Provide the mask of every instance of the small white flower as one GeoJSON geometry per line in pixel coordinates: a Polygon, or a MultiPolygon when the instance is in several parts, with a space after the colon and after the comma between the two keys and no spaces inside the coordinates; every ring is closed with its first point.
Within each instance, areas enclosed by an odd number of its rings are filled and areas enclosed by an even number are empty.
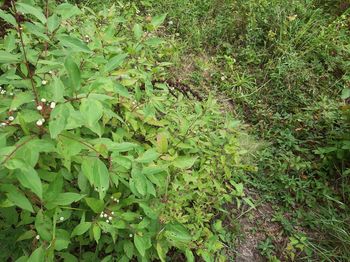
{"type": "Polygon", "coordinates": [[[51,102],[50,104],[50,108],[53,109],[55,108],[56,104],[55,102],[51,102]]]}
{"type": "Polygon", "coordinates": [[[40,236],[38,235],[37,234],[35,238],[38,240],[40,239],[40,236]]]}
{"type": "Polygon", "coordinates": [[[134,236],[131,234],[129,234],[130,239],[132,237],[134,236]]]}
{"type": "Polygon", "coordinates": [[[19,30],[23,30],[23,28],[21,27],[19,27],[19,30]]]}
{"type": "Polygon", "coordinates": [[[0,126],[2,127],[4,127],[8,124],[4,123],[1,123],[0,126]]]}
{"type": "Polygon", "coordinates": [[[107,223],[111,222],[107,219],[106,222],[107,223]]]}
{"type": "Polygon", "coordinates": [[[41,102],[46,103],[47,100],[44,98],[43,99],[42,97],[41,102]]]}
{"type": "Polygon", "coordinates": [[[49,74],[53,74],[53,70],[52,72],[50,69],[49,74]]]}
{"type": "Polygon", "coordinates": [[[8,119],[9,121],[13,121],[14,119],[13,115],[12,117],[11,115],[8,119]]]}
{"type": "Polygon", "coordinates": [[[116,202],[119,203],[119,199],[117,199],[116,202]]]}
{"type": "Polygon", "coordinates": [[[17,111],[17,110],[16,106],[15,108],[10,109],[10,111],[17,111]]]}
{"type": "Polygon", "coordinates": [[[43,124],[42,120],[38,120],[36,123],[37,126],[42,126],[43,124]]]}
{"type": "Polygon", "coordinates": [[[85,35],[86,38],[89,38],[89,35],[85,35]]]}
{"type": "Polygon", "coordinates": [[[40,105],[38,107],[37,105],[37,110],[40,111],[44,108],[40,105]]]}
{"type": "Polygon", "coordinates": [[[173,25],[173,21],[169,21],[168,23],[169,25],[173,25]]]}
{"type": "Polygon", "coordinates": [[[143,218],[144,217],[140,216],[139,219],[142,220],[143,218]]]}
{"type": "Polygon", "coordinates": [[[44,124],[46,120],[43,118],[41,120],[44,124]]]}
{"type": "Polygon", "coordinates": [[[0,94],[6,94],[6,90],[2,90],[1,89],[0,94]]]}
{"type": "Polygon", "coordinates": [[[64,219],[63,215],[61,218],[60,216],[60,221],[63,221],[64,219]]]}
{"type": "Polygon", "coordinates": [[[222,76],[221,79],[223,81],[227,78],[224,76],[222,76]]]}
{"type": "Polygon", "coordinates": [[[112,220],[113,218],[111,216],[107,219],[112,220]]]}
{"type": "Polygon", "coordinates": [[[104,214],[104,217],[107,218],[109,216],[106,214],[104,214]]]}
{"type": "Polygon", "coordinates": [[[178,33],[174,34],[177,36],[180,36],[180,34],[178,33]]]}
{"type": "Polygon", "coordinates": [[[46,80],[42,80],[41,84],[42,82],[42,85],[46,85],[47,83],[47,81],[46,80]]]}
{"type": "Polygon", "coordinates": [[[139,14],[141,12],[138,10],[136,10],[136,14],[139,14]]]}
{"type": "Polygon", "coordinates": [[[103,213],[101,213],[100,216],[102,219],[104,217],[103,213]]]}
{"type": "Polygon", "coordinates": [[[15,94],[12,92],[8,94],[11,96],[13,96],[15,94]]]}
{"type": "Polygon", "coordinates": [[[112,210],[111,214],[114,215],[114,212],[112,210]]]}

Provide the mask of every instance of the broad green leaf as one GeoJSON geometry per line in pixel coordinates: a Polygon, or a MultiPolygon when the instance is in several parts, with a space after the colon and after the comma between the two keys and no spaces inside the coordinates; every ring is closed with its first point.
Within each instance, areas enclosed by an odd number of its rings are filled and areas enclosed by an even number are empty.
{"type": "Polygon", "coordinates": [[[28,166],[24,167],[19,170],[15,172],[16,178],[18,179],[22,186],[29,189],[33,192],[41,199],[42,199],[42,184],[40,179],[36,171],[32,167],[28,166]]]}
{"type": "Polygon", "coordinates": [[[142,236],[136,235],[134,237],[134,243],[136,248],[143,258],[144,256],[145,258],[146,250],[148,249],[152,246],[150,238],[146,235],[142,236]]]}
{"type": "Polygon", "coordinates": [[[70,237],[69,233],[65,230],[61,229],[56,229],[56,235],[54,243],[55,250],[60,251],[64,250],[64,249],[68,248],[69,245],[71,241],[70,242],[70,237]]]}
{"type": "Polygon", "coordinates": [[[101,200],[104,198],[109,187],[109,172],[105,164],[100,160],[96,158],[94,159],[84,160],[82,164],[82,171],[89,181],[91,185],[93,185],[98,192],[99,192],[99,196],[101,200]]]}
{"type": "Polygon", "coordinates": [[[157,136],[157,150],[158,152],[163,154],[167,152],[168,148],[168,141],[166,135],[163,133],[159,133],[157,136]]]}
{"type": "Polygon", "coordinates": [[[20,56],[17,54],[15,55],[5,51],[1,50],[0,51],[0,62],[1,64],[14,63],[18,63],[20,60],[20,56]]]}
{"type": "Polygon", "coordinates": [[[55,8],[55,12],[63,17],[61,18],[64,19],[66,19],[65,20],[74,16],[81,14],[82,12],[77,6],[67,3],[62,3],[55,8]]]}
{"type": "Polygon", "coordinates": [[[41,9],[38,8],[30,5],[29,4],[21,3],[16,3],[17,7],[17,10],[25,14],[30,14],[36,17],[41,23],[45,24],[46,22],[46,18],[41,9]]]}
{"type": "Polygon", "coordinates": [[[350,97],[350,88],[346,88],[342,90],[341,98],[344,100],[350,97]]]}
{"type": "Polygon", "coordinates": [[[66,100],[62,97],[64,96],[65,88],[62,82],[59,78],[55,77],[54,76],[52,86],[50,90],[51,90],[52,98],[53,101],[58,102],[63,102],[66,100]]]}
{"type": "Polygon", "coordinates": [[[45,260],[45,252],[43,247],[41,246],[35,250],[30,256],[27,261],[28,262],[44,262],[45,260]]]}
{"type": "Polygon", "coordinates": [[[162,14],[164,15],[159,15],[152,18],[151,24],[155,27],[157,27],[163,23],[167,15],[168,14],[162,14]]]}
{"type": "Polygon", "coordinates": [[[129,259],[132,259],[134,255],[134,244],[130,241],[126,241],[123,246],[123,249],[125,253],[129,259]]]}
{"type": "Polygon", "coordinates": [[[33,230],[29,230],[25,232],[18,237],[16,241],[20,241],[34,238],[36,236],[36,232],[33,230]]]}
{"type": "Polygon", "coordinates": [[[0,10],[0,18],[1,18],[8,23],[16,27],[17,25],[16,19],[11,15],[12,14],[7,13],[1,9],[0,10]]]}
{"type": "Polygon", "coordinates": [[[120,84],[116,84],[115,87],[115,89],[116,93],[117,93],[122,96],[126,97],[130,97],[131,96],[129,92],[128,93],[128,89],[120,84]]]}
{"type": "Polygon", "coordinates": [[[71,56],[68,56],[66,59],[64,64],[69,76],[72,86],[75,91],[80,89],[81,81],[81,75],[80,70],[78,66],[74,61],[71,56]]]}
{"type": "Polygon", "coordinates": [[[178,223],[174,224],[170,224],[166,225],[166,229],[164,234],[170,243],[179,248],[181,248],[188,247],[188,243],[192,240],[192,238],[187,229],[182,225],[178,223]]]}
{"type": "Polygon", "coordinates": [[[105,65],[104,70],[107,73],[117,68],[124,60],[127,56],[127,54],[118,54],[109,60],[107,64],[105,65]]]}
{"type": "Polygon", "coordinates": [[[127,152],[132,150],[139,146],[138,145],[133,143],[127,142],[123,142],[121,143],[113,143],[110,148],[110,151],[117,152],[127,152]]]}
{"type": "Polygon", "coordinates": [[[103,211],[104,207],[104,202],[102,200],[93,198],[85,198],[85,200],[87,204],[95,213],[99,213],[103,211]]]}
{"type": "Polygon", "coordinates": [[[59,205],[64,206],[69,205],[74,202],[76,202],[83,198],[85,196],[75,193],[68,192],[66,193],[60,193],[55,200],[52,201],[52,204],[57,205],[59,205]]]}
{"type": "Polygon", "coordinates": [[[139,24],[135,24],[133,28],[134,35],[136,39],[136,40],[140,40],[143,34],[142,26],[139,24]]]}
{"type": "Polygon", "coordinates": [[[44,214],[42,210],[39,210],[36,216],[35,221],[35,229],[38,233],[41,239],[48,241],[50,241],[52,238],[52,222],[50,218],[44,214]]]}
{"type": "Polygon", "coordinates": [[[133,182],[136,189],[138,193],[144,196],[147,194],[147,179],[138,168],[133,167],[131,174],[132,178],[133,179],[128,182],[132,183],[133,182]]]}
{"type": "Polygon", "coordinates": [[[7,196],[10,201],[17,206],[25,210],[27,210],[31,212],[34,212],[33,208],[30,202],[26,197],[25,195],[16,190],[12,190],[12,191],[7,193],[7,196]]]}
{"type": "Polygon", "coordinates": [[[84,234],[86,232],[90,229],[91,225],[91,222],[82,222],[74,228],[71,234],[71,237],[84,234]]]}
{"type": "Polygon", "coordinates": [[[61,22],[59,17],[55,14],[54,14],[48,18],[47,21],[47,26],[50,33],[51,31],[51,33],[55,31],[59,26],[61,22]]]}
{"type": "Polygon", "coordinates": [[[155,220],[159,217],[158,216],[157,212],[156,212],[151,208],[145,204],[143,203],[141,203],[139,204],[141,208],[142,208],[146,215],[147,216],[154,220],[155,220]]]}
{"type": "Polygon", "coordinates": [[[174,160],[173,165],[178,168],[183,169],[187,169],[191,168],[194,164],[195,162],[198,157],[183,156],[179,156],[181,157],[178,157],[174,160]]]}
{"type": "Polygon", "coordinates": [[[10,32],[5,36],[4,41],[4,45],[5,51],[10,52],[15,49],[17,45],[16,44],[16,39],[17,35],[13,32],[10,32]]]}
{"type": "Polygon", "coordinates": [[[195,260],[194,256],[191,250],[190,249],[186,249],[185,251],[185,255],[187,260],[187,262],[194,262],[195,260]]]}
{"type": "Polygon", "coordinates": [[[52,138],[56,138],[66,127],[68,118],[70,113],[70,109],[68,103],[64,103],[56,106],[51,113],[50,118],[49,125],[49,129],[51,137],[52,138]]]}
{"type": "Polygon", "coordinates": [[[87,53],[90,53],[91,51],[86,44],[85,44],[80,40],[76,38],[70,36],[64,35],[62,35],[58,37],[58,38],[62,45],[66,47],[71,48],[74,50],[87,53]]]}
{"type": "Polygon", "coordinates": [[[142,163],[149,163],[155,160],[159,157],[159,153],[157,153],[155,149],[150,149],[148,150],[142,154],[139,158],[136,159],[137,162],[142,163]]]}
{"type": "Polygon", "coordinates": [[[80,111],[85,119],[85,122],[86,120],[88,126],[92,126],[96,124],[102,116],[103,114],[103,107],[101,103],[97,100],[87,98],[89,99],[83,99],[80,107],[80,111]]]}

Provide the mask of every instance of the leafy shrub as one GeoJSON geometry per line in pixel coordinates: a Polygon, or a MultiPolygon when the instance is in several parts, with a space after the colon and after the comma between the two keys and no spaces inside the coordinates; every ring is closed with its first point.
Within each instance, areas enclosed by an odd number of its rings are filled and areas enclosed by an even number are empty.
{"type": "Polygon", "coordinates": [[[0,200],[1,260],[34,261],[51,261],[59,259],[70,261],[113,261],[128,261],[136,258],[141,261],[160,260],[165,262],[168,251],[180,250],[190,262],[194,260],[194,252],[210,262],[223,245],[211,229],[211,222],[219,216],[222,204],[242,196],[242,185],[237,181],[245,168],[239,163],[240,153],[237,140],[236,122],[222,115],[220,107],[212,97],[202,103],[187,98],[180,92],[165,83],[168,61],[173,52],[171,44],[156,35],[166,15],[143,18],[136,15],[135,10],[112,6],[97,13],[88,8],[82,9],[67,3],[57,5],[48,0],[42,8],[32,1],[18,2],[8,11],[0,11],[0,16],[10,27],[0,45],[1,94],[0,105],[0,200]]]}

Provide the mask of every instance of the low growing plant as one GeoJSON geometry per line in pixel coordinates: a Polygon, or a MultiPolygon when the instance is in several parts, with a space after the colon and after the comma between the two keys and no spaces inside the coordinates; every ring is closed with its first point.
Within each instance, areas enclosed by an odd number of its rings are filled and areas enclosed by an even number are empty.
{"type": "Polygon", "coordinates": [[[68,3],[58,4],[49,0],[42,6],[33,1],[15,1],[7,11],[0,10],[0,16],[9,28],[0,43],[0,126],[0,260],[5,261],[128,261],[136,259],[143,261],[162,260],[175,253],[183,253],[189,262],[200,255],[205,261],[224,260],[218,253],[223,245],[211,229],[211,224],[220,214],[223,203],[241,197],[242,185],[238,181],[245,168],[239,163],[240,151],[238,146],[236,122],[222,115],[220,107],[210,96],[205,102],[199,102],[186,96],[176,87],[166,84],[167,60],[172,54],[172,43],[158,37],[157,32],[167,16],[141,17],[135,14],[137,10],[112,7],[96,13],[88,8],[81,9],[68,3]]]}

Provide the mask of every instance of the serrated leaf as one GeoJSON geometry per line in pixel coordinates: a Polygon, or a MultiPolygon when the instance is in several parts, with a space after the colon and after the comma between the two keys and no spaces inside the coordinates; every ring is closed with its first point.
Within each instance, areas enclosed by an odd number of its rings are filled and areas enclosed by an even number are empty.
{"type": "Polygon", "coordinates": [[[8,23],[16,27],[17,25],[16,19],[11,15],[12,14],[7,13],[1,9],[0,10],[0,18],[1,18],[8,23]]]}
{"type": "Polygon", "coordinates": [[[34,16],[43,24],[47,23],[46,22],[46,18],[41,9],[38,8],[30,5],[29,4],[21,3],[16,3],[17,7],[17,10],[25,14],[30,14],[34,16]]]}
{"type": "Polygon", "coordinates": [[[20,56],[17,54],[15,55],[5,51],[1,50],[0,51],[0,63],[3,64],[12,63],[16,63],[20,61],[20,56]]]}

